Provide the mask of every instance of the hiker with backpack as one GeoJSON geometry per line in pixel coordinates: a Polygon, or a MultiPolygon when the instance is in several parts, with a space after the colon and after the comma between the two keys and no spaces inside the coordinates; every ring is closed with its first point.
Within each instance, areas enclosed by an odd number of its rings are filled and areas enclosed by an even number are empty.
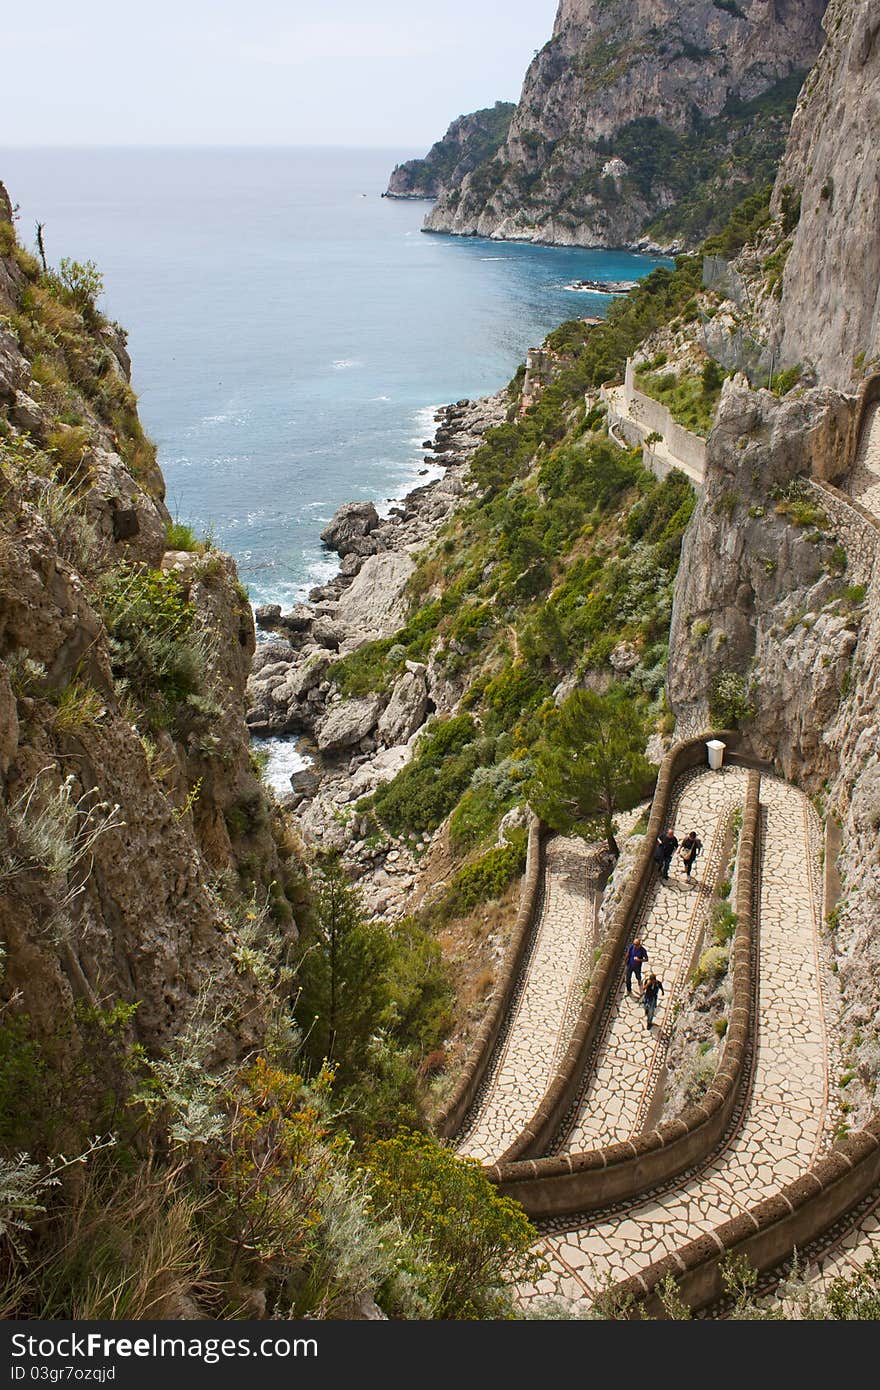
{"type": "Polygon", "coordinates": [[[665,992],[662,982],[652,973],[645,984],[642,996],[642,1003],[646,1017],[646,1028],[651,1030],[658,1000],[659,992],[665,992]]]}
{"type": "Polygon", "coordinates": [[[690,878],[692,868],[697,857],[702,850],[703,844],[699,838],[696,831],[692,831],[682,840],[679,853],[684,867],[686,876],[690,878]]]}

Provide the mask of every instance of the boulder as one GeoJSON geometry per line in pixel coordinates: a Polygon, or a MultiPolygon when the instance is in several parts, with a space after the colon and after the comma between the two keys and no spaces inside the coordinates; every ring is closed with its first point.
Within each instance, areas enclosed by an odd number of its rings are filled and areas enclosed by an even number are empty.
{"type": "Polygon", "coordinates": [[[631,643],[622,640],[615,646],[610,655],[609,660],[612,667],[618,674],[626,674],[633,670],[639,663],[639,653],[631,643]]]}
{"type": "Polygon", "coordinates": [[[15,395],[14,403],[10,413],[13,421],[19,429],[23,430],[35,435],[39,434],[43,426],[43,416],[40,406],[24,391],[18,390],[15,395]]]}
{"type": "Polygon", "coordinates": [[[377,732],[380,742],[389,747],[405,743],[424,721],[428,708],[428,695],[424,666],[420,671],[406,670],[394,686],[391,697],[379,721],[377,732]]]}
{"type": "Polygon", "coordinates": [[[498,847],[502,847],[510,842],[511,832],[528,826],[528,811],[526,805],[517,805],[506,812],[499,823],[497,841],[498,847]]]}
{"type": "Polygon", "coordinates": [[[332,708],[318,729],[316,735],[318,750],[323,753],[354,747],[374,729],[383,705],[383,696],[371,695],[363,698],[343,701],[332,708]]]}
{"type": "Polygon", "coordinates": [[[321,535],[322,540],[328,548],[343,556],[353,553],[361,555],[371,553],[375,548],[375,543],[365,546],[368,536],[379,526],[379,517],[373,502],[350,502],[342,505],[337,511],[321,535]]]}
{"type": "Polygon", "coordinates": [[[264,604],[255,608],[255,620],[257,625],[261,627],[270,627],[276,625],[279,621],[281,617],[281,606],[278,604],[264,604]]]}
{"type": "Polygon", "coordinates": [[[311,609],[305,604],[297,604],[280,616],[280,625],[287,630],[294,633],[299,633],[308,630],[314,615],[311,609]]]}
{"type": "Polygon", "coordinates": [[[352,650],[366,642],[393,635],[406,621],[405,587],[416,563],[409,554],[393,551],[385,551],[365,559],[357,575],[346,590],[344,598],[334,612],[334,623],[344,631],[344,643],[347,650],[352,650]]]}
{"type": "Polygon", "coordinates": [[[312,634],[315,640],[322,646],[334,651],[338,650],[339,646],[345,635],[345,629],[331,618],[323,615],[315,619],[312,628],[312,634]]]}

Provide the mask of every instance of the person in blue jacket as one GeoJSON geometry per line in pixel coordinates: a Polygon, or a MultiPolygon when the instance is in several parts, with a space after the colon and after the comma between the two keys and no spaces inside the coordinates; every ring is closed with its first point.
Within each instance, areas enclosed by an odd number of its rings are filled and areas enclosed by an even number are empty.
{"type": "Polygon", "coordinates": [[[634,975],[641,990],[642,978],[641,980],[642,963],[648,959],[648,952],[643,946],[640,939],[636,938],[628,948],[626,956],[626,994],[632,994],[631,984],[634,975]]]}

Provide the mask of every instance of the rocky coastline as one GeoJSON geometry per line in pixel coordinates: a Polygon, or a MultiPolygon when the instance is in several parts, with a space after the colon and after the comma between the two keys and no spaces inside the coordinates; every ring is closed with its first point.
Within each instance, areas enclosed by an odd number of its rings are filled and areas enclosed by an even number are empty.
{"type": "Polygon", "coordinates": [[[416,567],[416,554],[473,489],[468,467],[487,430],[506,420],[510,399],[507,387],[492,396],[447,405],[436,412],[435,438],[424,442],[426,464],[442,465],[442,475],[412,490],[381,519],[373,502],[353,501],[340,507],[320,538],[341,559],[338,573],[286,613],[276,604],[256,609],[257,626],[271,636],[256,647],[248,687],[248,725],[253,736],[300,735],[301,749],[313,762],[292,776],[289,803],[305,838],[322,848],[337,850],[361,879],[368,910],[400,916],[417,878],[417,860],[429,846],[426,840],[412,850],[381,836],[365,843],[367,824],[355,812],[356,803],[382,782],[391,779],[407,762],[430,714],[451,712],[461,695],[431,662],[407,661],[388,691],[345,699],[334,678],[334,665],[366,643],[392,637],[406,622],[407,584],[416,567]]]}

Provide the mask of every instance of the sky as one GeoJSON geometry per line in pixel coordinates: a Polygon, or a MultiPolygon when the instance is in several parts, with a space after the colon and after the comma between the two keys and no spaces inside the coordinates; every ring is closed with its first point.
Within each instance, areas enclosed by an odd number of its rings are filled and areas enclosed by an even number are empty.
{"type": "Polygon", "coordinates": [[[558,0],[394,0],[330,0],[324,4],[285,0],[153,0],[137,5],[118,0],[42,0],[38,6],[12,6],[2,25],[3,79],[0,88],[0,146],[165,145],[331,145],[406,147],[422,154],[457,115],[502,100],[517,100],[528,61],[550,36],[558,0]]]}

